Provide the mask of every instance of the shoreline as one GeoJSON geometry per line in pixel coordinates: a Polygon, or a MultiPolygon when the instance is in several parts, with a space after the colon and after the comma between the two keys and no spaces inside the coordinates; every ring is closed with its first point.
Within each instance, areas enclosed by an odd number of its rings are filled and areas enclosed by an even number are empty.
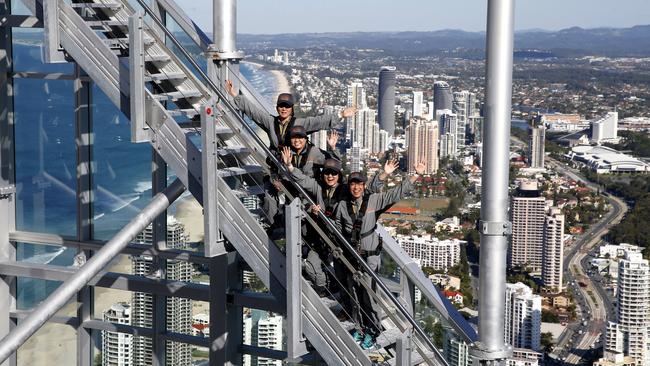
{"type": "Polygon", "coordinates": [[[275,94],[286,93],[291,93],[291,85],[289,79],[289,75],[285,72],[280,70],[274,69],[267,69],[267,65],[252,61],[242,61],[242,62],[257,68],[263,69],[269,72],[274,77],[275,81],[275,94]]]}

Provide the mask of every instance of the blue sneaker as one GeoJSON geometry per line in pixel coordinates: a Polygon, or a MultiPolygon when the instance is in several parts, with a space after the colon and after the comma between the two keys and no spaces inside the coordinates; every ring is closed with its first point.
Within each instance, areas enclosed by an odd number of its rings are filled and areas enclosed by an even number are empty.
{"type": "Polygon", "coordinates": [[[355,342],[357,343],[361,342],[364,337],[362,333],[356,329],[352,335],[352,336],[355,342]]]}
{"type": "Polygon", "coordinates": [[[369,334],[366,333],[363,340],[360,345],[361,345],[361,348],[365,350],[371,349],[375,347],[375,340],[373,336],[369,334]]]}

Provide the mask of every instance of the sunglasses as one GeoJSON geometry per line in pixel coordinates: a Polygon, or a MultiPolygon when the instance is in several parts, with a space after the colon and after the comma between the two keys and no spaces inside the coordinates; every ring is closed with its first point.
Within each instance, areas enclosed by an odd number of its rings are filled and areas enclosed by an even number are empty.
{"type": "Polygon", "coordinates": [[[338,175],[339,173],[333,170],[325,170],[324,172],[323,170],[323,175],[327,175],[332,176],[338,175]]]}
{"type": "Polygon", "coordinates": [[[277,104],[277,107],[282,108],[292,108],[293,105],[291,103],[285,102],[281,102],[277,104]]]}

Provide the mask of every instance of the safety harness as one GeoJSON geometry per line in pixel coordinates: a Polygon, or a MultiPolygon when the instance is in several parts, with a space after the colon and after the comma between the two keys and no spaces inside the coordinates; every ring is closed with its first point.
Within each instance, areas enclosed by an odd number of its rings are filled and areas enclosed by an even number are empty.
{"type": "Polygon", "coordinates": [[[361,205],[356,215],[354,214],[353,201],[349,201],[347,206],[349,217],[354,220],[351,235],[351,240],[352,244],[356,249],[359,254],[363,257],[378,255],[382,248],[382,241],[380,236],[379,239],[379,244],[376,250],[370,251],[363,250],[360,248],[362,239],[363,239],[373,234],[377,226],[376,221],[377,221],[376,212],[373,221],[375,223],[371,229],[364,233],[361,232],[363,221],[367,208],[370,195],[368,194],[364,194],[361,205]]]}

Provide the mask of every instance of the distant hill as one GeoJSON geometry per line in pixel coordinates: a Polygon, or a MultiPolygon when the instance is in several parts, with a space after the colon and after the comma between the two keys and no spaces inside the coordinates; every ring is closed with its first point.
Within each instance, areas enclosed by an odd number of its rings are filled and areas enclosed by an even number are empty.
{"type": "MultiPolygon", "coordinates": [[[[318,33],[263,35],[238,34],[238,41],[242,47],[265,45],[269,47],[287,48],[326,47],[367,48],[382,49],[389,53],[414,54],[428,54],[451,50],[482,50],[485,46],[485,32],[468,32],[460,30],[442,30],[429,32],[364,32],[342,33],[318,33]]],[[[517,32],[515,36],[515,49],[524,52],[540,50],[544,53],[560,57],[565,56],[600,55],[605,56],[650,56],[650,25],[641,25],[628,28],[602,28],[586,29],[574,27],[558,31],[528,30],[517,32]]]]}

